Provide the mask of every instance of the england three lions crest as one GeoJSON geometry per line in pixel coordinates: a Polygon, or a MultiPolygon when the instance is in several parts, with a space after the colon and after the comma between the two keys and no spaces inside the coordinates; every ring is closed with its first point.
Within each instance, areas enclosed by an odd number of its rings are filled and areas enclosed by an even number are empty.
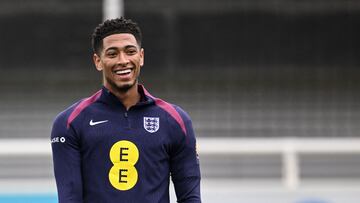
{"type": "Polygon", "coordinates": [[[159,128],[160,122],[159,117],[144,117],[144,129],[149,132],[152,133],[157,132],[159,128]]]}

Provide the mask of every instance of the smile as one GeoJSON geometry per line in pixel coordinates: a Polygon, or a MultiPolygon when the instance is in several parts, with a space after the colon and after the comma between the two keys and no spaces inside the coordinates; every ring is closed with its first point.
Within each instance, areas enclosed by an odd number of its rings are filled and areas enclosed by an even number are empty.
{"type": "Polygon", "coordinates": [[[118,70],[114,71],[115,74],[120,75],[126,75],[130,73],[131,73],[132,69],[133,68],[130,68],[126,69],[118,70]]]}

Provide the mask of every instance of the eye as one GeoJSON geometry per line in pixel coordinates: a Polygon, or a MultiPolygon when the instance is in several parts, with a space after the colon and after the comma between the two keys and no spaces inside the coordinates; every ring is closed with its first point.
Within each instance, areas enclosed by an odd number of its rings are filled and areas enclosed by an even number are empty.
{"type": "Polygon", "coordinates": [[[137,53],[137,50],[135,49],[130,49],[126,50],[126,53],[129,55],[133,55],[137,53]]]}
{"type": "Polygon", "coordinates": [[[110,51],[106,53],[106,56],[112,58],[116,57],[117,56],[117,52],[113,51],[110,51]]]}

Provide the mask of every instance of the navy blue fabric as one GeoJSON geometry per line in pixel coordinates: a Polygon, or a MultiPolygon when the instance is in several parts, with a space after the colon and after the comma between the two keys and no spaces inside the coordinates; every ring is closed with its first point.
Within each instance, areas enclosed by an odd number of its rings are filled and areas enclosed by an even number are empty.
{"type": "Polygon", "coordinates": [[[139,91],[142,96],[141,102],[127,110],[117,98],[104,87],[97,94],[76,103],[58,115],[55,119],[51,135],[54,169],[58,192],[59,203],[165,203],[169,203],[169,188],[170,174],[174,184],[178,202],[191,203],[201,202],[200,191],[200,171],[196,148],[196,142],[190,118],[182,109],[177,106],[166,103],[179,114],[186,128],[186,135],[178,122],[168,111],[156,105],[156,98],[145,94],[146,90],[139,86],[139,91]],[[138,174],[137,182],[130,190],[119,190],[112,185],[109,180],[109,173],[114,164],[110,159],[110,151],[112,146],[121,140],[129,141],[137,146],[139,153],[139,158],[134,166],[138,174]],[[144,124],[144,117],[158,118],[156,132],[146,131],[144,124]],[[94,125],[89,125],[99,121],[105,121],[94,125]]]}

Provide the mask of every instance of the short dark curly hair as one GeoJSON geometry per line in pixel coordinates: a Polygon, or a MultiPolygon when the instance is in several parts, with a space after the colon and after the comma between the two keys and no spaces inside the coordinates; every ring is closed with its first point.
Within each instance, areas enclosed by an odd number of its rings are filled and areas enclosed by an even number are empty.
{"type": "Polygon", "coordinates": [[[108,36],[113,34],[126,33],[132,34],[135,38],[139,46],[141,47],[142,39],[142,34],[140,28],[137,23],[133,21],[130,19],[126,19],[123,17],[119,18],[111,19],[105,21],[97,26],[94,31],[91,38],[92,46],[94,53],[100,55],[101,51],[103,47],[103,39],[108,36]]]}

